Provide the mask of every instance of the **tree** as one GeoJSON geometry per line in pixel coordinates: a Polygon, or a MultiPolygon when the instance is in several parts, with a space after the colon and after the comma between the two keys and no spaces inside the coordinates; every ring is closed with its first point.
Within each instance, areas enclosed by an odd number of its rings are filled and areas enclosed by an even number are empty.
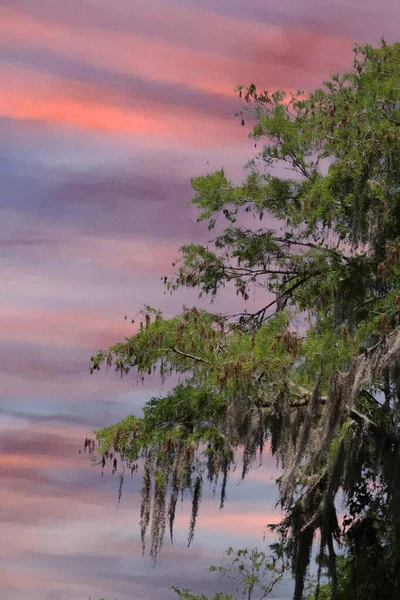
{"type": "MultiPolygon", "coordinates": [[[[397,597],[393,587],[394,579],[392,571],[393,566],[390,556],[393,547],[384,545],[381,540],[377,541],[376,536],[380,534],[375,528],[371,528],[372,520],[368,520],[367,523],[362,523],[359,532],[362,543],[362,552],[354,552],[351,542],[347,549],[347,553],[337,557],[337,582],[336,597],[340,600],[360,600],[372,598],[376,600],[393,600],[397,597]]],[[[327,579],[322,583],[311,579],[308,588],[309,594],[306,595],[307,600],[332,600],[333,596],[332,582],[327,579]]],[[[327,567],[324,560],[322,566],[327,567]]]]}
{"type": "MultiPolygon", "coordinates": [[[[183,247],[176,277],[165,283],[171,291],[187,285],[213,297],[225,286],[234,287],[245,303],[252,289],[257,289],[261,310],[228,315],[186,308],[174,318],[166,319],[158,311],[146,306],[140,330],[133,336],[92,358],[93,371],[105,363],[125,375],[133,368],[140,378],[157,369],[163,378],[177,373],[181,383],[165,397],[154,398],[145,406],[141,418],[131,416],[120,423],[97,432],[103,464],[119,455],[135,469],[138,458],[144,460],[141,515],[142,542],[150,528],[151,554],[155,560],[161,548],[168,519],[171,539],[178,493],[192,494],[192,512],[188,543],[193,538],[204,482],[221,483],[221,507],[225,502],[226,483],[235,460],[235,449],[243,447],[243,478],[267,440],[283,471],[278,483],[284,519],[277,529],[295,575],[295,600],[301,599],[313,544],[318,532],[320,543],[319,564],[327,563],[334,598],[338,597],[335,546],[375,515],[380,539],[388,538],[392,596],[400,598],[399,492],[400,266],[400,44],[355,47],[353,68],[341,76],[337,74],[309,94],[259,91],[255,86],[237,88],[245,103],[242,114],[256,120],[251,135],[263,148],[248,164],[244,183],[234,186],[222,170],[192,180],[200,220],[207,220],[210,228],[226,224],[208,245],[191,244],[183,247]],[[338,524],[337,505],[340,490],[346,512],[342,528],[338,524]]],[[[353,542],[353,558],[362,557],[362,547],[353,542]]]]}
{"type": "MultiPolygon", "coordinates": [[[[208,571],[218,573],[236,583],[235,595],[218,592],[213,596],[212,600],[265,600],[270,594],[276,585],[283,579],[286,566],[284,557],[277,552],[270,556],[256,548],[235,550],[231,546],[226,550],[223,562],[220,566],[211,566],[208,571]]],[[[190,589],[175,587],[171,588],[176,592],[180,600],[211,600],[203,594],[193,594],[190,589]]]]}

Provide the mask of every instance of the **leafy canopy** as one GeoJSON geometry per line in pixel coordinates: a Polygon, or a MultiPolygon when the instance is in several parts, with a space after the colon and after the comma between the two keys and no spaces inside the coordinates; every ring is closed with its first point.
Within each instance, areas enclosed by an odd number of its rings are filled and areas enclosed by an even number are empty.
{"type": "MultiPolygon", "coordinates": [[[[301,599],[314,540],[319,533],[321,561],[326,557],[334,598],[339,593],[335,565],[335,548],[370,515],[379,513],[379,527],[395,539],[399,532],[399,480],[400,138],[400,44],[388,45],[355,47],[353,68],[341,75],[336,74],[313,92],[292,94],[239,87],[238,91],[244,102],[242,117],[256,119],[250,135],[262,149],[248,164],[244,183],[234,186],[223,170],[192,179],[200,220],[206,220],[216,237],[206,245],[192,244],[183,247],[176,276],[165,283],[171,291],[187,285],[213,298],[223,287],[235,291],[244,301],[243,311],[229,316],[187,307],[171,320],[147,306],[139,332],[91,359],[94,371],[104,362],[126,375],[132,368],[141,378],[156,370],[164,378],[178,375],[179,383],[172,392],[145,405],[142,417],[128,417],[125,421],[97,432],[103,464],[119,455],[133,467],[143,458],[141,526],[143,544],[150,529],[151,553],[156,560],[168,522],[172,540],[176,505],[180,493],[192,495],[192,511],[188,542],[193,538],[204,483],[221,484],[221,506],[225,500],[227,478],[234,465],[236,449],[243,447],[243,478],[267,440],[283,471],[278,483],[284,519],[277,529],[295,575],[295,599],[301,599]],[[251,314],[244,303],[254,289],[261,308],[251,314]],[[346,512],[343,527],[338,524],[337,505],[340,490],[346,512]]],[[[400,597],[400,549],[392,543],[389,554],[394,597],[400,597]]]]}

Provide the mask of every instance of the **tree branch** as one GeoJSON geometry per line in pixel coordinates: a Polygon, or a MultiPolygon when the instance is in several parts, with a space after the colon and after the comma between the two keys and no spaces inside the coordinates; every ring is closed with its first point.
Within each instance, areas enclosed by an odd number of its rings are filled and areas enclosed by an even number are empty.
{"type": "MultiPolygon", "coordinates": [[[[365,426],[373,432],[376,436],[383,438],[393,445],[400,445],[400,436],[396,435],[395,433],[386,431],[375,422],[365,415],[353,408],[347,406],[346,408],[351,419],[360,425],[365,426]]],[[[292,383],[292,387],[298,390],[300,399],[290,404],[292,408],[300,408],[307,407],[311,399],[311,392],[305,388],[299,387],[292,383]]],[[[320,399],[320,405],[322,406],[326,405],[329,397],[323,395],[320,399]]]]}
{"type": "Polygon", "coordinates": [[[379,437],[383,437],[390,443],[396,446],[400,444],[400,437],[393,432],[389,432],[380,427],[379,425],[364,415],[353,408],[348,408],[349,416],[356,422],[361,425],[367,426],[371,430],[379,437]]]}
{"type": "Polygon", "coordinates": [[[273,237],[272,239],[273,241],[289,245],[308,247],[309,248],[318,250],[337,255],[341,255],[339,256],[347,262],[351,259],[339,251],[335,248],[328,247],[321,244],[317,244],[312,242],[303,242],[285,238],[286,237],[273,237]]]}
{"type": "MultiPolygon", "coordinates": [[[[294,291],[305,283],[310,279],[321,274],[318,270],[317,272],[306,275],[290,287],[285,290],[267,305],[255,313],[246,313],[246,312],[230,315],[226,318],[243,317],[244,319],[239,325],[246,324],[253,320],[258,320],[258,323],[261,325],[265,319],[265,315],[267,310],[276,304],[282,308],[284,307],[294,291]]],[[[297,276],[293,277],[297,279],[297,276]]]]}
{"type": "Polygon", "coordinates": [[[201,362],[205,363],[209,362],[204,359],[204,358],[193,355],[179,350],[173,346],[168,347],[175,353],[181,356],[188,358],[197,362],[201,362]]]}
{"type": "Polygon", "coordinates": [[[253,269],[245,267],[235,267],[230,265],[228,266],[224,266],[225,271],[231,271],[234,273],[241,273],[245,275],[249,275],[253,276],[269,274],[274,275],[294,275],[298,276],[300,272],[293,270],[285,269],[281,270],[277,269],[266,269],[268,268],[253,269]]]}

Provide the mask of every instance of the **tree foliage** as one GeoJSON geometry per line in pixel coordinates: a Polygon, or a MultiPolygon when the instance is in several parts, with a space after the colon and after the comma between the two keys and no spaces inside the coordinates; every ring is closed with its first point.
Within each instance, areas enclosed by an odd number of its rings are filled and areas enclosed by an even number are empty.
{"type": "Polygon", "coordinates": [[[387,528],[380,515],[371,511],[367,517],[359,520],[357,524],[345,539],[346,553],[337,557],[336,581],[335,595],[329,573],[329,564],[325,557],[321,558],[320,564],[323,582],[313,579],[309,582],[307,600],[333,600],[336,596],[337,600],[362,600],[366,598],[376,600],[393,600],[397,598],[396,583],[397,573],[393,570],[399,567],[394,563],[392,554],[398,543],[398,539],[393,538],[393,529],[387,528]]]}
{"type": "MultiPolygon", "coordinates": [[[[215,237],[208,245],[191,244],[183,247],[176,276],[165,283],[171,291],[187,285],[212,298],[223,288],[234,289],[245,302],[254,289],[261,308],[252,313],[245,307],[239,314],[227,315],[187,308],[171,320],[147,306],[140,329],[135,335],[92,357],[92,370],[105,363],[125,375],[133,369],[141,378],[156,370],[164,378],[177,374],[179,383],[172,392],[145,405],[142,417],[128,417],[125,421],[97,432],[103,464],[119,455],[135,468],[136,461],[143,459],[141,526],[143,545],[150,528],[152,557],[157,558],[168,522],[172,539],[175,510],[179,494],[192,494],[192,513],[188,541],[192,541],[204,483],[221,484],[221,506],[225,502],[226,482],[235,463],[235,450],[243,446],[243,478],[267,440],[283,471],[278,483],[284,519],[277,528],[295,574],[295,599],[301,599],[314,540],[319,536],[321,557],[326,555],[334,599],[338,597],[335,547],[373,515],[379,514],[379,529],[395,541],[399,534],[399,487],[400,211],[400,44],[389,45],[355,47],[353,68],[341,75],[335,74],[319,88],[307,94],[259,91],[255,86],[237,88],[244,101],[242,118],[256,118],[250,135],[263,148],[248,164],[244,183],[234,186],[223,170],[192,179],[200,220],[206,220],[215,237]],[[347,515],[340,527],[337,514],[340,491],[347,515]]],[[[400,597],[400,546],[391,542],[389,554],[394,597],[400,597]]],[[[353,553],[356,558],[362,550],[354,544],[353,553]]]]}
{"type": "MultiPolygon", "coordinates": [[[[234,582],[236,587],[234,595],[218,592],[213,596],[212,600],[264,600],[269,596],[274,588],[284,577],[286,566],[285,558],[277,552],[269,555],[257,548],[235,550],[229,547],[220,566],[211,566],[208,571],[220,574],[221,576],[234,582]]],[[[175,587],[171,588],[176,592],[180,600],[211,600],[203,594],[197,594],[186,588],[175,587]]]]}

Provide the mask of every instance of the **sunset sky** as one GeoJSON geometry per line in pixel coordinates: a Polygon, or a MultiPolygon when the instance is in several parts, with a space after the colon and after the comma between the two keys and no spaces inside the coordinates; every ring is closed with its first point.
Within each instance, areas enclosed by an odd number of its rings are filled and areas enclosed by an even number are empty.
{"type": "MultiPolygon", "coordinates": [[[[188,292],[166,296],[159,278],[170,273],[180,245],[192,239],[206,239],[206,229],[197,224],[191,200],[190,177],[223,167],[232,178],[241,179],[243,165],[255,149],[234,114],[241,107],[233,91],[236,85],[254,83],[272,90],[310,89],[334,72],[350,67],[353,42],[394,42],[400,30],[400,3],[396,0],[180,0],[0,0],[0,232],[1,258],[0,361],[2,397],[0,417],[0,503],[1,507],[0,600],[84,600],[104,597],[110,600],[168,600],[176,597],[167,588],[174,583],[199,589],[206,566],[218,560],[227,545],[261,545],[265,525],[280,518],[274,507],[276,467],[269,457],[242,485],[234,474],[224,512],[205,494],[193,547],[186,549],[188,514],[185,506],[177,518],[177,546],[166,544],[159,564],[153,569],[149,558],[141,558],[138,518],[140,480],[127,481],[120,508],[116,512],[118,479],[91,466],[88,457],[78,452],[87,433],[116,421],[133,412],[138,414],[145,399],[163,392],[157,379],[139,386],[131,379],[122,380],[113,373],[89,375],[88,364],[92,352],[133,333],[134,327],[124,316],[135,317],[145,303],[161,308],[169,315],[199,300],[188,292]]],[[[276,593],[276,598],[289,598],[287,586],[276,593]]],[[[204,590],[218,589],[208,575],[204,590]]],[[[225,309],[224,299],[213,308],[225,309]]]]}

